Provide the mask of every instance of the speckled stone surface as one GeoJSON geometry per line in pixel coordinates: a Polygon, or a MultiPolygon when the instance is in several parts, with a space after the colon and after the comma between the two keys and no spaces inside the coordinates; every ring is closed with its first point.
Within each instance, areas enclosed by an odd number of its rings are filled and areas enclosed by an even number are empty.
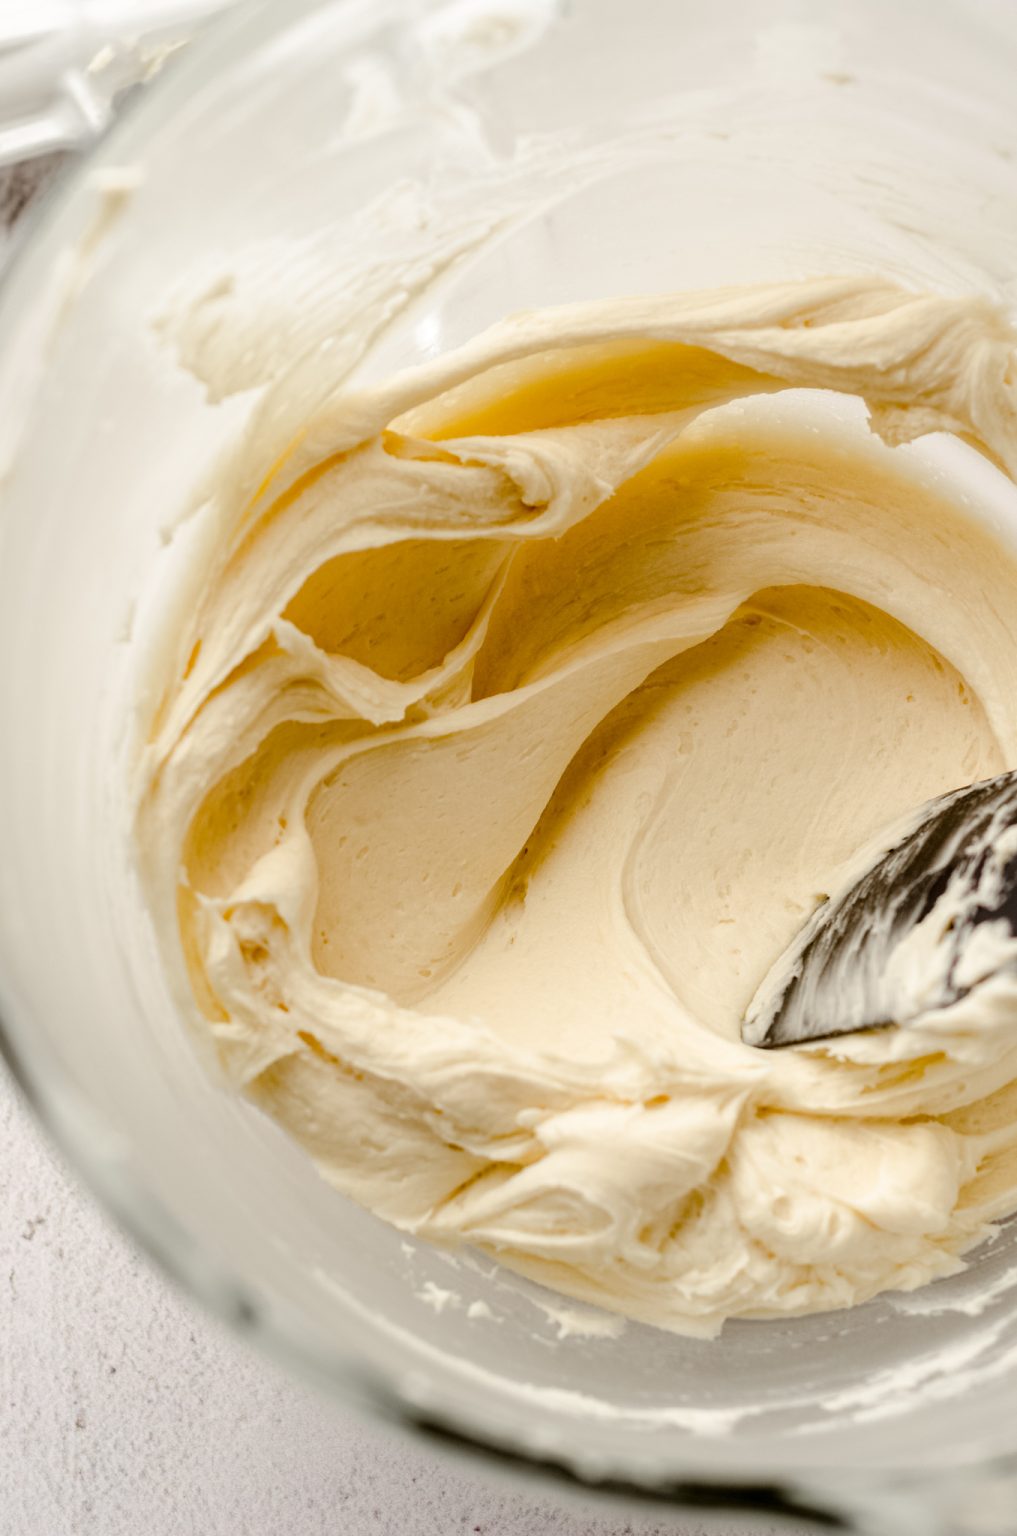
{"type": "MultiPolygon", "coordinates": [[[[17,1092],[0,1067],[0,1536],[436,1536],[674,1536],[740,1536],[729,1522],[660,1521],[532,1499],[506,1485],[483,1482],[424,1447],[362,1423],[281,1374],[193,1307],[129,1245],[51,1151],[17,1092]]],[[[0,175],[0,221],[7,226],[21,213],[54,162],[0,175]]],[[[756,1536],[782,1536],[771,1522],[752,1523],[756,1536]]]]}

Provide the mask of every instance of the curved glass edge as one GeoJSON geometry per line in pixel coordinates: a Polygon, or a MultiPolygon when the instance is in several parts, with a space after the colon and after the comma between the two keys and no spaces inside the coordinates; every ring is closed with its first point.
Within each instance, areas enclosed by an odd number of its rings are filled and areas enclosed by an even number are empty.
{"type": "Polygon", "coordinates": [[[598,1478],[566,1463],[549,1460],[509,1446],[488,1443],[452,1422],[423,1415],[404,1402],[370,1365],[349,1358],[328,1360],[269,1315],[261,1301],[237,1276],[217,1272],[213,1281],[207,1262],[149,1192],[136,1202],[89,1157],[85,1144],[57,1108],[44,1083],[51,1068],[38,1072],[18,1050],[5,1015],[0,1014],[0,1058],[42,1129],[125,1235],[176,1287],[290,1373],[298,1375],[325,1396],[338,1401],[419,1445],[423,1442],[443,1460],[504,1481],[568,1501],[596,1499],[626,1509],[765,1516],[836,1532],[861,1530],[847,1509],[806,1484],[721,1482],[664,1474],[658,1484],[642,1484],[614,1476],[598,1478]]]}
{"type": "MultiPolygon", "coordinates": [[[[237,1275],[213,1268],[150,1190],[133,1195],[127,1182],[111,1176],[109,1164],[92,1157],[82,1126],[88,1120],[66,1111],[81,1096],[52,1052],[45,1060],[34,1031],[18,1022],[21,1009],[9,997],[0,1002],[0,1058],[46,1136],[123,1232],[176,1286],[237,1333],[251,1337],[284,1367],[294,1369],[313,1385],[361,1411],[394,1423],[411,1422],[400,1401],[368,1363],[336,1358],[328,1361],[267,1312],[265,1303],[237,1275]]],[[[192,87],[214,77],[218,65],[233,58],[240,47],[253,46],[299,16],[317,10],[324,0],[249,0],[206,23],[189,47],[164,65],[143,92],[131,92],[114,118],[90,142],[66,156],[50,174],[10,233],[0,266],[0,337],[17,329],[19,316],[8,296],[33,255],[98,163],[131,144],[155,105],[156,125],[175,94],[183,103],[192,87]]]]}
{"type": "MultiPolygon", "coordinates": [[[[372,1361],[337,1352],[326,1356],[236,1275],[220,1266],[216,1270],[148,1189],[133,1198],[128,1183],[111,1178],[108,1165],[91,1156],[83,1133],[60,1106],[80,1097],[55,1058],[41,1063],[37,1046],[23,1047],[33,1032],[14,1023],[18,1009],[9,1002],[0,1009],[0,1057],[46,1135],[124,1234],[178,1289],[292,1375],[297,1375],[325,1396],[462,1466],[558,1499],[619,1505],[628,1510],[754,1515],[834,1531],[866,1531],[878,1536],[929,1532],[935,1491],[884,1483],[887,1519],[872,1520],[869,1512],[885,1504],[876,1479],[857,1502],[842,1489],[833,1494],[816,1480],[747,1482],[702,1479],[671,1465],[650,1485],[571,1464],[565,1452],[555,1461],[520,1447],[483,1439],[476,1426],[457,1423],[449,1413],[424,1414],[402,1398],[372,1361]]],[[[102,158],[143,129],[153,100],[157,110],[214,75],[217,63],[234,58],[237,44],[251,48],[328,0],[248,0],[209,23],[194,42],[165,66],[143,92],[132,93],[113,122],[84,148],[68,154],[15,226],[0,271],[0,334],[18,323],[6,300],[13,281],[102,158]]],[[[1010,1519],[1001,1525],[978,1524],[978,1536],[1009,1536],[1010,1519]]],[[[1011,1469],[995,1463],[983,1469],[987,1479],[997,1474],[1012,1489],[1011,1469]]],[[[361,0],[340,0],[352,13],[361,9],[361,0]]],[[[425,7],[429,0],[408,0],[425,7]]]]}

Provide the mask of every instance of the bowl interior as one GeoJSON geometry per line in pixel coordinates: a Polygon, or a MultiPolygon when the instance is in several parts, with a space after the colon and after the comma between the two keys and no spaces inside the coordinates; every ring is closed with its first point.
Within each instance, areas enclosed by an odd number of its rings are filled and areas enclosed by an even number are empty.
{"type": "Polygon", "coordinates": [[[731,1326],[713,1343],[677,1338],[562,1301],[474,1254],[446,1254],[407,1239],[331,1192],[275,1126],[219,1088],[198,1058],[163,977],[132,867],[126,765],[144,659],[193,540],[201,478],[242,429],[265,383],[291,355],[329,348],[335,382],[370,379],[450,349],[515,309],[611,295],[863,269],[1010,300],[1017,266],[1017,108],[1012,89],[1017,31],[994,33],[992,9],[970,26],[956,7],[744,3],[720,17],[712,3],[516,0],[482,25],[473,7],[387,2],[264,7],[225,24],[161,82],[49,205],[0,303],[0,731],[0,1001],[11,1052],[47,1118],[110,1203],[200,1295],[348,1393],[382,1395],[503,1445],[563,1459],[582,1470],[651,1480],[676,1474],[747,1479],[911,1472],[1013,1446],[1006,1378],[1017,1347],[1017,1226],[1006,1227],[962,1275],[914,1296],[888,1296],[844,1315],[731,1326]]]}

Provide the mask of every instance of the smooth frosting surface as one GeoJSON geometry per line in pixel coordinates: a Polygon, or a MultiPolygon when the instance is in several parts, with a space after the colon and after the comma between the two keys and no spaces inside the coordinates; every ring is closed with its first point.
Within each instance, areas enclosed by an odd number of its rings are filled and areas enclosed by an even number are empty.
{"type": "Polygon", "coordinates": [[[435,1240],[467,1240],[561,1291],[667,1327],[709,1335],[728,1317],[787,1315],[841,1306],[953,1272],[994,1219],[1017,1206],[1017,985],[1008,977],[915,1026],[764,1054],[740,1042],[740,1016],[775,959],[864,848],[931,796],[1017,766],[1017,519],[1007,527],[1008,478],[1017,470],[1017,368],[1012,330],[987,302],[913,294],[876,279],[849,278],[588,305],[515,317],[458,352],[361,393],[270,389],[207,511],[204,543],[166,655],[139,779],[139,843],[146,886],[168,955],[229,1078],[303,1144],[331,1183],[396,1224],[435,1240]]]}

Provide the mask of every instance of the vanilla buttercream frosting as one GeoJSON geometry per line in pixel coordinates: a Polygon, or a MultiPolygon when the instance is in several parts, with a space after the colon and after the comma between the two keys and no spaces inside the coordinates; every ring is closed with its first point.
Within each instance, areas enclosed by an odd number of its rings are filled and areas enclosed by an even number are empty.
{"type": "Polygon", "coordinates": [[[336,1189],[424,1239],[472,1244],[556,1290],[674,1330],[711,1335],[728,1318],[786,1316],[848,1305],[948,1274],[1017,1200],[1017,982],[1003,975],[969,1001],[893,1029],[765,1053],[742,1043],[739,1022],[762,977],[859,855],[930,797],[1017,766],[1017,535],[1004,506],[1017,465],[1017,365],[1012,328],[987,300],[912,293],[873,277],[600,302],[513,317],[459,350],[369,388],[323,387],[294,399],[280,378],[218,480],[186,596],[157,662],[148,737],[137,768],[139,861],[169,970],[230,1083],[290,1132],[336,1189]]]}

